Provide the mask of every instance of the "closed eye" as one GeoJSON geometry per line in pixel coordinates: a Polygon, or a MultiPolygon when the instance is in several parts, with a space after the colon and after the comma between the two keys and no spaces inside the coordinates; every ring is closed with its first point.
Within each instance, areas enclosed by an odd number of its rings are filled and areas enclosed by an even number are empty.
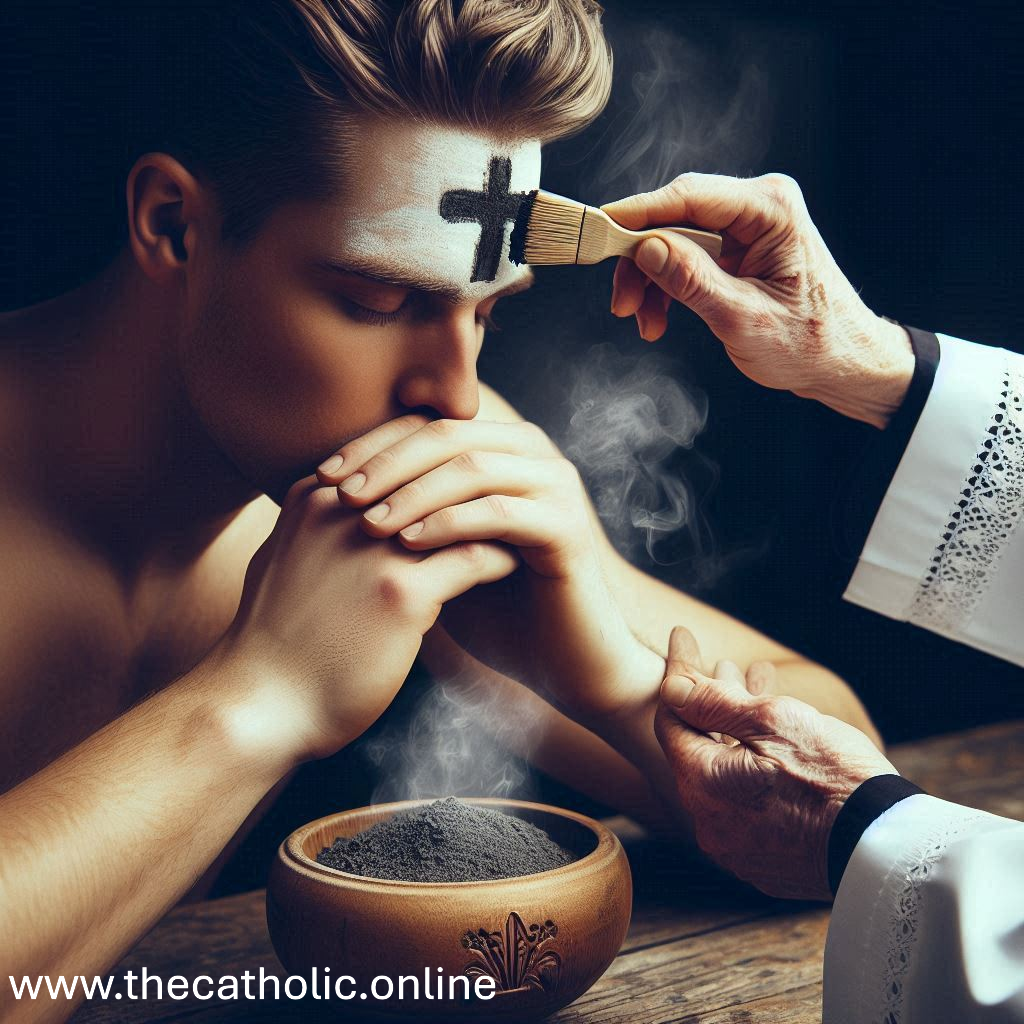
{"type": "Polygon", "coordinates": [[[404,301],[396,310],[386,312],[362,305],[347,297],[341,297],[341,303],[346,313],[353,319],[361,323],[376,326],[385,326],[397,322],[403,315],[407,308],[408,301],[404,301]]]}

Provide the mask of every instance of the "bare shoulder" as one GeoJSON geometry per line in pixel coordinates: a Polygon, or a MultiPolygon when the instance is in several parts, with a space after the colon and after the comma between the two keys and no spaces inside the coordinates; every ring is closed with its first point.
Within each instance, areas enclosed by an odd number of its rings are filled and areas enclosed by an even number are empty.
{"type": "Polygon", "coordinates": [[[6,510],[0,513],[0,561],[4,566],[4,584],[0,591],[0,792],[34,772],[114,716],[119,700],[123,699],[127,665],[124,618],[118,614],[119,595],[110,575],[94,557],[61,535],[59,531],[6,510]]]}
{"type": "Polygon", "coordinates": [[[216,641],[235,614],[248,561],[273,529],[280,509],[268,498],[257,499],[248,505],[195,563],[174,578],[154,573],[128,586],[102,555],[86,547],[41,515],[12,502],[0,509],[0,563],[5,569],[0,594],[0,791],[28,776],[123,712],[137,700],[187,671],[216,641]]]}
{"type": "Polygon", "coordinates": [[[103,634],[98,623],[108,620],[116,599],[109,571],[101,560],[43,519],[6,507],[0,513],[0,562],[4,567],[4,585],[0,590],[0,636],[3,653],[3,672],[13,665],[24,665],[24,655],[37,646],[40,639],[52,650],[65,642],[76,643],[80,633],[103,634]]]}

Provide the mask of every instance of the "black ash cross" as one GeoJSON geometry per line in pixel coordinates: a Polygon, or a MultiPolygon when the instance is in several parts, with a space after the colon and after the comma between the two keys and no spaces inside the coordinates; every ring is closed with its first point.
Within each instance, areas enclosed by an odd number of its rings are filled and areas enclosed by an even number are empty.
{"type": "Polygon", "coordinates": [[[444,193],[441,199],[439,213],[448,222],[478,222],[481,228],[471,281],[491,281],[496,278],[504,241],[505,223],[515,220],[520,205],[527,193],[510,193],[511,159],[506,157],[491,157],[482,192],[455,190],[444,193]]]}

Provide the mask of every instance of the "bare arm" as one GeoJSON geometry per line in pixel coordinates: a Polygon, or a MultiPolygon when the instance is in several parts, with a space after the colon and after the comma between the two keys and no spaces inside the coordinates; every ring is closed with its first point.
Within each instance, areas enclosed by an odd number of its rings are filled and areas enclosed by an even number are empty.
{"type": "Polygon", "coordinates": [[[38,1000],[15,1000],[5,975],[89,976],[107,971],[153,924],[187,892],[263,796],[292,766],[287,739],[273,733],[265,699],[258,714],[244,679],[234,679],[210,661],[120,717],[0,798],[0,946],[5,952],[4,986],[0,989],[0,1017],[11,1022],[64,1020],[74,1006],[65,1000],[50,1002],[44,986],[38,1000]]]}
{"type": "Polygon", "coordinates": [[[744,671],[757,661],[769,661],[776,667],[777,693],[797,697],[819,710],[860,728],[880,747],[882,740],[859,699],[845,681],[824,667],[802,656],[736,619],[645,574],[611,551],[608,557],[609,572],[614,573],[617,589],[636,635],[663,656],[667,651],[669,633],[674,626],[684,624],[699,641],[703,661],[710,669],[723,658],[737,663],[744,671]]]}

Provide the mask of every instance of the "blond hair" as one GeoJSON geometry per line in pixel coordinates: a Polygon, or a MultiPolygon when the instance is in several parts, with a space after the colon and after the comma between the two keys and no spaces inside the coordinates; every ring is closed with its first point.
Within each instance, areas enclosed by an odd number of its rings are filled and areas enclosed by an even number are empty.
{"type": "Polygon", "coordinates": [[[296,61],[306,83],[328,102],[351,103],[366,111],[486,128],[547,141],[572,135],[591,122],[606,104],[611,84],[611,57],[600,26],[601,7],[587,0],[467,0],[458,6],[450,0],[412,0],[396,9],[377,0],[290,0],[290,5],[329,71],[327,76],[296,61]]]}
{"type": "MultiPolygon", "coordinates": [[[[155,147],[174,153],[211,180],[222,206],[224,237],[241,241],[253,233],[273,206],[292,197],[327,198],[344,185],[343,154],[353,115],[391,116],[458,125],[547,142],[579,132],[602,111],[611,88],[611,55],[601,29],[601,7],[589,0],[290,0],[225,0],[203,10],[202,31],[196,35],[180,26],[181,4],[167,8],[178,35],[163,73],[166,81],[151,88],[135,120],[134,152],[155,147]],[[170,97],[162,109],[152,106],[156,95],[170,97]]],[[[168,52],[165,26],[160,43],[168,52]]]]}

